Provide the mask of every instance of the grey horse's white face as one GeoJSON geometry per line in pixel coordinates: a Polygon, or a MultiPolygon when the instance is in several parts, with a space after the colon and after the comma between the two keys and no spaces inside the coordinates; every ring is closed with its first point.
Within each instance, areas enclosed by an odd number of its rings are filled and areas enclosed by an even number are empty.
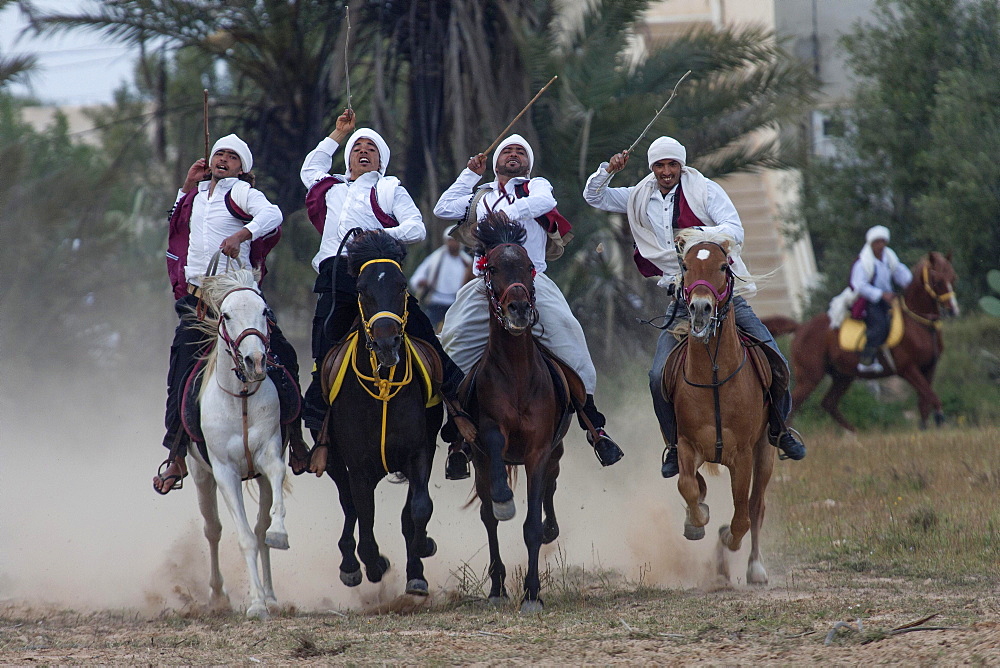
{"type": "Polygon", "coordinates": [[[264,380],[266,373],[267,335],[268,331],[266,303],[257,291],[250,289],[240,289],[229,293],[220,304],[220,330],[236,365],[242,369],[246,382],[258,382],[264,380]]]}

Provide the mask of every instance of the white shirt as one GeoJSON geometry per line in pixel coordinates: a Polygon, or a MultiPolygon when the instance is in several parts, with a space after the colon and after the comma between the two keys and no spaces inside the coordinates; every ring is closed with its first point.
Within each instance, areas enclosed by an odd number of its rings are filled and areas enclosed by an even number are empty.
{"type": "Polygon", "coordinates": [[[893,282],[904,288],[908,286],[912,279],[912,272],[900,261],[893,272],[886,261],[887,255],[883,253],[883,259],[874,258],[874,274],[871,278],[866,273],[861,260],[856,260],[852,268],[850,282],[855,291],[869,302],[874,303],[882,299],[884,293],[893,293],[893,282]]]}
{"type": "MultiPolygon", "coordinates": [[[[370,172],[348,183],[346,175],[337,175],[345,182],[332,185],[325,195],[327,211],[323,234],[319,249],[312,261],[313,267],[318,273],[320,262],[336,253],[349,229],[357,227],[364,229],[384,229],[389,235],[406,244],[422,241],[426,235],[426,229],[420,212],[404,187],[398,185],[394,190],[393,200],[389,206],[379,201],[381,209],[392,215],[399,223],[398,227],[384,228],[375,216],[370,203],[371,190],[382,177],[378,172],[370,172]]],[[[328,137],[322,140],[315,149],[306,156],[300,171],[300,177],[304,185],[309,188],[328,175],[332,165],[334,152],[339,148],[339,143],[328,137]]]]}
{"type": "MultiPolygon", "coordinates": [[[[276,230],[281,224],[283,216],[278,206],[271,204],[263,193],[253,188],[248,191],[246,212],[254,218],[246,224],[230,214],[224,200],[225,196],[239,180],[234,177],[220,179],[210,197],[209,192],[210,181],[199,182],[197,195],[193,199],[190,223],[189,242],[185,275],[188,282],[197,285],[201,284],[200,278],[205,275],[212,257],[219,249],[224,240],[244,228],[251,232],[251,240],[255,240],[276,230]]],[[[241,243],[239,258],[245,267],[249,268],[250,241],[241,243]]],[[[175,202],[180,200],[185,193],[179,189],[175,202]]],[[[224,266],[227,258],[220,257],[220,272],[224,266]]]]}
{"type": "Polygon", "coordinates": [[[424,281],[431,291],[425,299],[428,304],[450,305],[454,302],[458,291],[465,283],[467,271],[473,260],[464,252],[460,250],[457,255],[451,255],[445,245],[437,249],[425,258],[411,276],[410,283],[413,290],[418,293],[425,288],[419,285],[424,281]]]}
{"type": "MultiPolygon", "coordinates": [[[[591,206],[606,211],[626,214],[629,197],[635,186],[610,188],[606,186],[598,190],[598,186],[605,184],[609,179],[607,168],[609,163],[603,162],[595,173],[588,178],[583,194],[584,198],[591,206]]],[[[707,190],[706,210],[712,221],[741,246],[744,240],[744,230],[737,211],[728,195],[721,186],[709,179],[706,184],[707,190]]],[[[678,230],[672,230],[674,199],[677,188],[675,185],[666,195],[662,194],[658,187],[653,189],[647,208],[647,212],[661,250],[668,251],[676,259],[676,251],[673,240],[678,230]]],[[[677,269],[670,267],[658,267],[666,273],[676,273],[677,269]]]]}
{"type": "MultiPolygon", "coordinates": [[[[547,266],[545,259],[547,231],[534,219],[551,211],[557,203],[552,193],[552,185],[544,178],[513,177],[502,190],[497,179],[486,186],[491,192],[482,197],[477,206],[476,217],[481,220],[489,211],[503,210],[511,220],[520,224],[526,231],[526,240],[524,246],[537,272],[544,272],[547,266]],[[515,186],[523,183],[528,185],[528,196],[520,198],[515,198],[515,186]]],[[[482,177],[466,167],[454,183],[442,194],[434,208],[434,215],[446,220],[460,220],[464,218],[474,193],[475,186],[482,177]]]]}

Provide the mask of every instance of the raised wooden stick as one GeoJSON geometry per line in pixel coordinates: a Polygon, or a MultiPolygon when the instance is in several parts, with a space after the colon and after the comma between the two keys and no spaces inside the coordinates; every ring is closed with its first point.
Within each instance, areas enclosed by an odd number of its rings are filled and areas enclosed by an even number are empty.
{"type": "Polygon", "coordinates": [[[209,131],[209,104],[208,100],[209,92],[207,89],[203,89],[203,112],[204,134],[204,144],[206,169],[208,169],[210,156],[209,155],[210,148],[209,131]]]}
{"type": "Polygon", "coordinates": [[[486,150],[481,153],[485,154],[489,154],[502,140],[506,134],[514,125],[527,111],[533,104],[556,80],[558,77],[557,75],[552,77],[546,85],[541,89],[536,94],[508,125],[497,137],[486,150]]]}
{"type": "Polygon", "coordinates": [[[347,23],[345,41],[345,73],[347,97],[347,109],[352,110],[352,97],[350,85],[349,66],[349,42],[351,26],[350,23],[349,6],[345,4],[345,14],[347,23]]]}

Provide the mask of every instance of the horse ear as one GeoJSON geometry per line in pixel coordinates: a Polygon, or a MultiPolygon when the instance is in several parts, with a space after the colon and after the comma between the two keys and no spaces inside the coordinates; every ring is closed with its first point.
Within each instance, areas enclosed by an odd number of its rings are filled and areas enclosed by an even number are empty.
{"type": "Polygon", "coordinates": [[[728,239],[723,239],[720,245],[723,250],[728,258],[732,245],[732,241],[728,239]]]}

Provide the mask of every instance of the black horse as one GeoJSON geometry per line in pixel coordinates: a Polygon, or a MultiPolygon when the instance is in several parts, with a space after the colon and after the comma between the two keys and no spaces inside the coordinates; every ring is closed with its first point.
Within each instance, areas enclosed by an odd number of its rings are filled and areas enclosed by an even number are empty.
{"type": "Polygon", "coordinates": [[[436,553],[436,544],[425,531],[433,509],[428,486],[437,433],[443,419],[443,406],[436,397],[440,375],[440,360],[427,343],[406,336],[403,330],[409,310],[414,308],[400,264],[407,253],[399,242],[380,230],[357,235],[347,246],[350,273],[357,278],[360,319],[346,340],[332,349],[324,360],[322,372],[324,396],[330,404],[326,419],[328,442],[325,469],[337,484],[346,523],[338,545],[342,554],[340,578],[348,587],[361,584],[361,569],[354,549],[364,564],[368,581],[379,582],[391,564],[380,552],[374,536],[375,486],[389,473],[399,473],[410,483],[402,516],[402,528],[407,550],[406,593],[423,596],[429,594],[421,560],[436,553]],[[359,539],[355,544],[354,527],[359,524],[359,539]]]}

